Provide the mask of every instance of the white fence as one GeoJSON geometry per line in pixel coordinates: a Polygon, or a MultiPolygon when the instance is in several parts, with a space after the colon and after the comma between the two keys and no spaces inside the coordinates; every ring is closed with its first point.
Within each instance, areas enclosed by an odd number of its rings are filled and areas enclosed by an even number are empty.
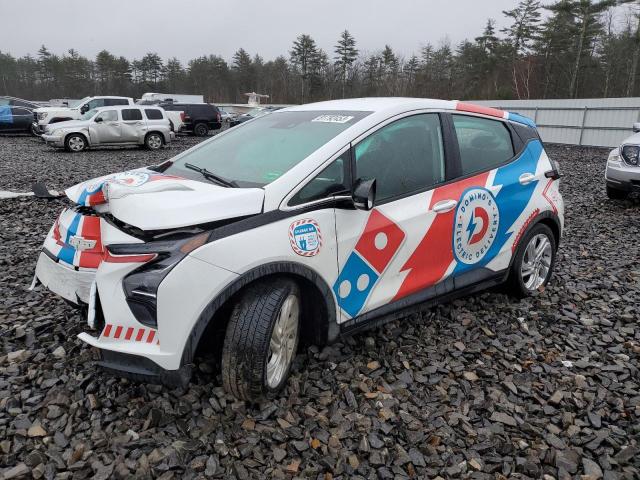
{"type": "Polygon", "coordinates": [[[633,133],[632,128],[633,123],[640,122],[640,97],[628,98],[584,99],[566,100],[562,99],[548,100],[507,100],[471,101],[471,103],[488,106],[518,113],[533,119],[538,126],[541,137],[545,142],[578,145],[610,147],[616,147],[627,137],[633,133]]]}

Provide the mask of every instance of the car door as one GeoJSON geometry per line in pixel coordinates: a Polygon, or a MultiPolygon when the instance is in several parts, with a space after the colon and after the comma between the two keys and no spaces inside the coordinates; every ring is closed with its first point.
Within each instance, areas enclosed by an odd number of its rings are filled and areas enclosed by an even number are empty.
{"type": "Polygon", "coordinates": [[[138,108],[121,109],[122,123],[122,142],[131,142],[142,143],[146,132],[146,124],[143,118],[141,110],[138,108]]]}
{"type": "Polygon", "coordinates": [[[94,119],[90,129],[90,136],[92,144],[99,144],[118,143],[122,142],[122,128],[117,110],[105,110],[98,113],[94,119]]]}
{"type": "Polygon", "coordinates": [[[344,209],[336,209],[336,222],[339,274],[332,287],[341,310],[341,321],[345,322],[397,300],[419,293],[429,297],[445,292],[447,287],[440,283],[451,263],[443,260],[440,250],[450,248],[450,241],[435,241],[426,235],[437,221],[437,217],[451,212],[451,206],[435,199],[436,186],[446,181],[446,160],[442,125],[439,113],[420,113],[405,116],[388,123],[353,143],[353,177],[357,179],[376,179],[377,187],[375,206],[371,211],[344,209]]]}
{"type": "Polygon", "coordinates": [[[33,120],[33,112],[29,109],[24,107],[14,106],[11,109],[13,117],[13,131],[28,131],[33,120]]]}
{"type": "Polygon", "coordinates": [[[534,190],[539,186],[542,173],[537,171],[538,160],[542,153],[542,144],[537,140],[524,144],[506,121],[474,115],[452,114],[451,122],[459,158],[458,171],[459,179],[451,185],[457,186],[446,197],[456,203],[452,241],[454,266],[452,271],[455,289],[462,288],[494,276],[508,268],[518,236],[526,226],[527,219],[534,213],[530,205],[534,190]]]}

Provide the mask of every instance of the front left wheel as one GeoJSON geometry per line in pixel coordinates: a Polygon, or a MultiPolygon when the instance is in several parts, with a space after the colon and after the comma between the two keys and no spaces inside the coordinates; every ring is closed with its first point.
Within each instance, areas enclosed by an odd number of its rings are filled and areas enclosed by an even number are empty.
{"type": "Polygon", "coordinates": [[[287,279],[279,279],[250,286],[241,297],[233,310],[227,328],[223,347],[222,364],[222,377],[225,390],[240,399],[253,401],[272,396],[284,387],[297,349],[300,333],[300,320],[301,304],[300,291],[296,283],[287,279]]]}
{"type": "Polygon", "coordinates": [[[65,148],[67,151],[75,153],[83,151],[87,148],[87,142],[84,136],[80,134],[70,134],[65,140],[65,148]]]}

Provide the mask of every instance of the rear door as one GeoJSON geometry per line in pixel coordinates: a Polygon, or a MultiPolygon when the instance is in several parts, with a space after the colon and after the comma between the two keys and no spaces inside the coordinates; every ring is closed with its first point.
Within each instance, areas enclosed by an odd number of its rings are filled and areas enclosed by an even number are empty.
{"type": "Polygon", "coordinates": [[[452,250],[453,256],[452,273],[456,288],[461,288],[485,279],[508,268],[518,235],[526,226],[526,221],[533,212],[529,206],[539,180],[536,176],[537,165],[542,149],[540,142],[530,142],[525,146],[507,121],[475,115],[463,114],[454,114],[450,117],[459,155],[458,173],[459,177],[445,197],[456,202],[454,214],[452,250]]]}
{"type": "Polygon", "coordinates": [[[122,142],[131,142],[142,143],[147,130],[145,121],[140,108],[126,108],[121,110],[122,122],[122,142]]]}

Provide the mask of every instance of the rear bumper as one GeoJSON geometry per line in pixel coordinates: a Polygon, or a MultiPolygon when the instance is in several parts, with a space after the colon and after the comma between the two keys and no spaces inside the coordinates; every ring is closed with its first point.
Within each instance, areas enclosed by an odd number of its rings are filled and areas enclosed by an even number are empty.
{"type": "Polygon", "coordinates": [[[53,259],[43,250],[39,256],[36,266],[35,276],[43,285],[54,293],[77,305],[89,303],[91,286],[95,279],[95,270],[78,270],[71,266],[67,266],[60,262],[53,259]]]}

